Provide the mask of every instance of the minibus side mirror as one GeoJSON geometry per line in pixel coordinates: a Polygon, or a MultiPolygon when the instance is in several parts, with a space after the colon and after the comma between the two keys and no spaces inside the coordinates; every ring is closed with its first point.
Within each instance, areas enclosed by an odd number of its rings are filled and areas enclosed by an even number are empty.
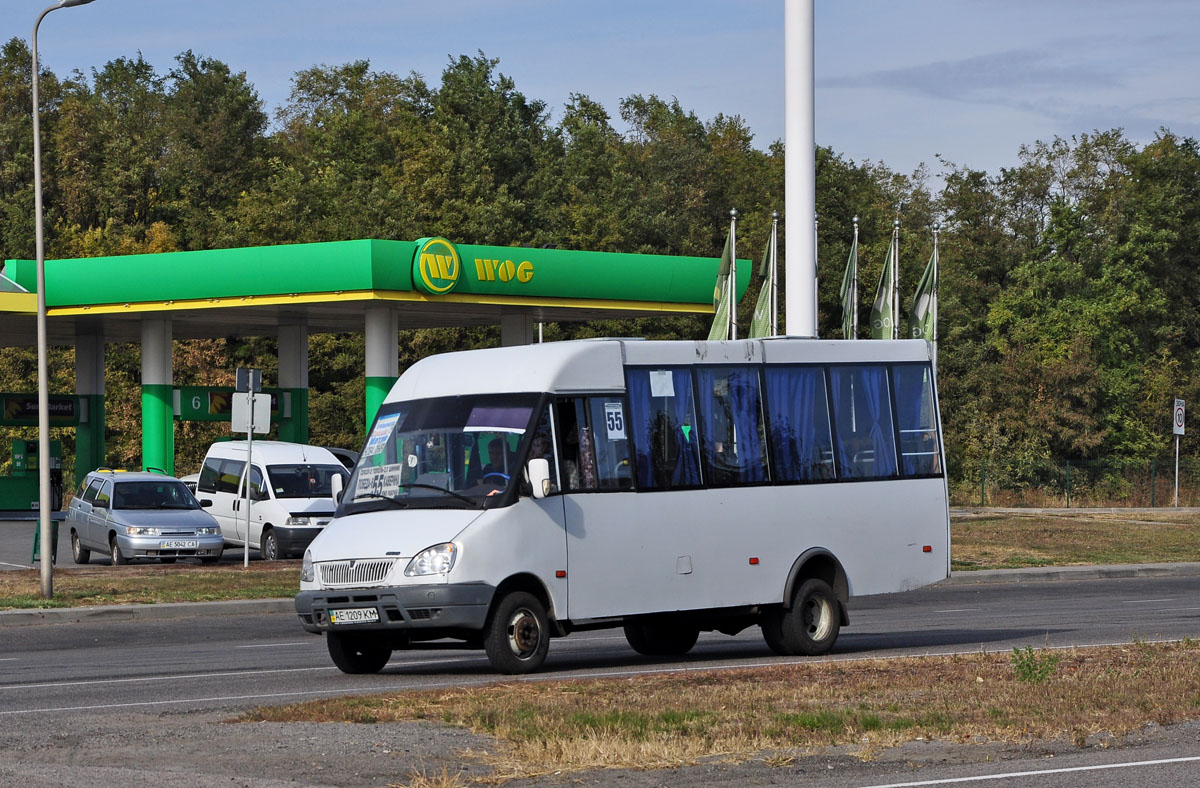
{"type": "Polygon", "coordinates": [[[334,474],[331,479],[331,485],[332,497],[335,503],[340,503],[344,490],[344,480],[341,474],[334,474]]]}
{"type": "Polygon", "coordinates": [[[533,497],[538,499],[546,497],[550,491],[550,471],[548,459],[540,458],[528,460],[526,473],[531,487],[533,497]]]}

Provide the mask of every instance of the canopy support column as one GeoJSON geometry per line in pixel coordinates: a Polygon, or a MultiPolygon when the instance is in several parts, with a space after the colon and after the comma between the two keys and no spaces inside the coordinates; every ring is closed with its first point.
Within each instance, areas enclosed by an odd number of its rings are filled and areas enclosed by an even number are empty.
{"type": "Polygon", "coordinates": [[[158,468],[174,475],[174,422],[172,322],[170,318],[143,318],[141,326],[142,420],[142,465],[147,468],[158,468]]]}
{"type": "Polygon", "coordinates": [[[308,408],[309,386],[308,330],[307,321],[298,320],[279,325],[278,336],[279,386],[290,399],[290,413],[285,417],[280,407],[279,440],[307,444],[309,435],[308,408]]]}
{"type": "Polygon", "coordinates": [[[75,349],[76,393],[83,402],[83,411],[76,430],[75,463],[75,481],[77,485],[90,471],[105,465],[105,343],[102,326],[87,327],[79,326],[76,331],[75,349]]]}
{"type": "Polygon", "coordinates": [[[386,306],[371,306],[366,310],[365,325],[365,421],[367,429],[373,423],[377,412],[398,377],[398,317],[393,308],[386,306]]]}

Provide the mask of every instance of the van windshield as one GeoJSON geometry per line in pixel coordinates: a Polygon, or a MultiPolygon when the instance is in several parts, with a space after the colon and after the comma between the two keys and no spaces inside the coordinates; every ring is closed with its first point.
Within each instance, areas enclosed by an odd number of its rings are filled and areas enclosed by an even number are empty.
{"type": "Polygon", "coordinates": [[[332,476],[339,475],[345,479],[347,473],[342,465],[290,464],[286,465],[269,465],[267,469],[272,489],[276,498],[330,498],[332,494],[332,476]]]}
{"type": "Polygon", "coordinates": [[[381,408],[341,502],[349,511],[393,504],[427,508],[469,508],[496,504],[519,476],[518,448],[529,426],[539,394],[472,395],[435,398],[386,405],[381,408]]]}

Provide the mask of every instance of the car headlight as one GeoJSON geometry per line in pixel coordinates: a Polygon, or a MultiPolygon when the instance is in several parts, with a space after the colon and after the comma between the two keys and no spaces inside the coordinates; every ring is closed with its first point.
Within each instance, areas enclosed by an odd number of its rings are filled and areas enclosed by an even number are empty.
{"type": "Polygon", "coordinates": [[[314,568],[310,549],[306,550],[303,556],[300,578],[302,582],[313,582],[314,578],[314,568]]]}
{"type": "Polygon", "coordinates": [[[288,526],[309,526],[311,523],[310,518],[306,516],[290,516],[286,518],[285,525],[288,526]]]}
{"type": "Polygon", "coordinates": [[[126,526],[125,529],[127,535],[134,536],[158,536],[160,533],[160,529],[156,527],[144,527],[126,526]]]}
{"type": "Polygon", "coordinates": [[[405,575],[411,577],[449,573],[454,564],[457,552],[454,543],[444,543],[427,548],[416,555],[409,563],[405,571],[405,575]]]}
{"type": "Polygon", "coordinates": [[[219,527],[198,527],[194,530],[197,535],[216,535],[220,533],[219,527]]]}

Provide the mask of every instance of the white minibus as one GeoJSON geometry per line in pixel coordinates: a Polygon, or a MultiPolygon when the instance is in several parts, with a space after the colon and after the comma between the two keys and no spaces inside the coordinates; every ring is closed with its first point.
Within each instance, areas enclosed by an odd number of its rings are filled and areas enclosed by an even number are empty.
{"type": "Polygon", "coordinates": [[[853,596],[903,591],[945,579],[949,572],[949,507],[931,346],[922,340],[858,341],[775,338],[724,342],[597,339],[458,352],[424,358],[401,375],[381,407],[332,521],[305,552],[296,608],[305,630],[325,634],[332,661],[346,673],[377,672],[395,651],[447,638],[483,650],[501,673],[525,673],[544,664],[550,639],[583,630],[622,626],[630,647],[645,655],[681,655],[692,649],[701,631],[737,632],[758,625],[769,648],[782,655],[819,655],[833,647],[853,596]]]}

